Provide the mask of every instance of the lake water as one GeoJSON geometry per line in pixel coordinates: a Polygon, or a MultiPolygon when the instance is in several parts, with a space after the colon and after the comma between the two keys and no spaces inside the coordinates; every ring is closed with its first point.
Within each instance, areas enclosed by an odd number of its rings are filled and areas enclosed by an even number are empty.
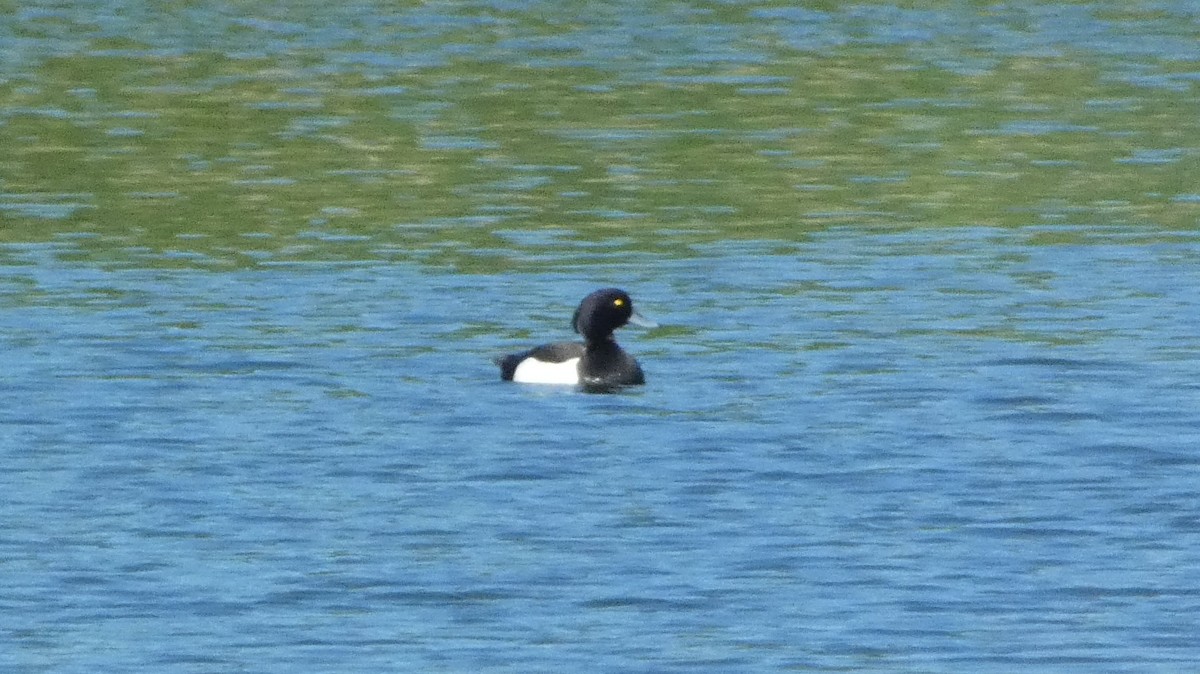
{"type": "Polygon", "coordinates": [[[1200,112],[1200,12],[1189,2],[942,6],[655,2],[604,7],[497,3],[275,7],[203,2],[161,12],[122,2],[75,8],[27,4],[0,27],[0,460],[0,670],[21,672],[740,671],[1188,671],[1200,664],[1200,112]],[[623,287],[660,327],[618,333],[646,370],[648,385],[611,396],[500,383],[493,356],[570,335],[568,319],[583,294],[609,284],[623,287]]]}

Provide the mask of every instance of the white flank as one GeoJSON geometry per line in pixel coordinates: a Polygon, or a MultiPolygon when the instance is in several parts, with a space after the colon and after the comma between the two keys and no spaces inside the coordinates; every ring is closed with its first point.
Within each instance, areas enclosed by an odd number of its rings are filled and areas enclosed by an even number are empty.
{"type": "Polygon", "coordinates": [[[519,383],[554,384],[574,385],[579,384],[578,364],[580,359],[574,358],[558,363],[545,362],[531,358],[527,358],[520,363],[514,372],[512,380],[519,383]]]}

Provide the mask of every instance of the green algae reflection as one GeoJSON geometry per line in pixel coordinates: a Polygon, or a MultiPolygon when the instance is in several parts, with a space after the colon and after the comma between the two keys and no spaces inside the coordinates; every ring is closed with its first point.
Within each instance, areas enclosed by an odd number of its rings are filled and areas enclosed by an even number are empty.
{"type": "MultiPolygon", "coordinates": [[[[605,60],[605,44],[552,42],[555,32],[570,28],[520,14],[509,17],[507,43],[493,21],[477,34],[458,28],[390,40],[370,32],[326,44],[312,37],[320,14],[283,24],[242,21],[209,47],[168,48],[135,35],[78,38],[83,47],[9,66],[0,88],[0,242],[35,242],[75,236],[83,258],[166,266],[244,266],[268,261],[397,259],[487,273],[549,264],[601,262],[621,253],[686,256],[698,245],[740,238],[794,241],[830,227],[1116,225],[1162,231],[1194,228],[1200,215],[1200,160],[1194,147],[1200,116],[1193,86],[1171,77],[1195,68],[1187,59],[1064,50],[1039,54],[987,53],[948,34],[929,38],[938,49],[852,38],[811,51],[774,39],[733,38],[703,52],[713,26],[729,20],[732,35],[753,35],[751,22],[793,20],[782,10],[713,13],[705,22],[679,19],[676,36],[626,59],[605,60]],[[1158,84],[1123,75],[1135,67],[1160,73],[1158,84]],[[255,31],[269,33],[272,43],[250,50],[255,31]]],[[[828,8],[814,11],[814,32],[848,30],[828,8]]]]}

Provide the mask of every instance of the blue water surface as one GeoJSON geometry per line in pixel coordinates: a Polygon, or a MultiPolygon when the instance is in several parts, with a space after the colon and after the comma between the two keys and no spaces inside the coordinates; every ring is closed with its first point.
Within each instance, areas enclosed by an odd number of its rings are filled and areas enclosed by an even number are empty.
{"type": "Polygon", "coordinates": [[[0,492],[2,500],[0,669],[25,672],[540,671],[1183,671],[1200,661],[1200,453],[1200,240],[1193,234],[963,228],[912,232],[832,230],[803,243],[759,242],[696,248],[690,256],[557,268],[553,273],[465,274],[407,263],[289,264],[220,272],[71,262],[72,243],[7,247],[0,287],[0,492]],[[575,301],[593,287],[625,286],[662,328],[619,334],[647,371],[648,385],[614,396],[501,383],[491,357],[534,342],[565,338],[575,301]]]}

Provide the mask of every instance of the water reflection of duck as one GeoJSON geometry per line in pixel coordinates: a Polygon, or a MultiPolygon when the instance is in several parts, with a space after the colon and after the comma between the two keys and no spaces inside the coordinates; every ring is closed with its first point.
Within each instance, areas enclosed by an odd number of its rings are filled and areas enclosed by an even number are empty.
{"type": "Polygon", "coordinates": [[[609,288],[595,291],[582,300],[572,319],[572,328],[585,339],[584,343],[560,342],[547,344],[497,359],[503,380],[524,383],[577,385],[599,390],[645,383],[644,374],[636,360],[619,347],[613,336],[613,331],[629,323],[650,327],[656,326],[635,312],[629,294],[619,289],[609,288]]]}

